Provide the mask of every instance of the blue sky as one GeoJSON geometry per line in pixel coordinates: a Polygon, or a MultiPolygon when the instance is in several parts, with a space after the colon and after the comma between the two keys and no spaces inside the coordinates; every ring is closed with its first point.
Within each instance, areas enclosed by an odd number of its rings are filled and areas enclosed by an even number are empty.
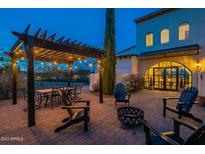
{"type": "MultiPolygon", "coordinates": [[[[8,51],[10,47],[16,38],[11,33],[12,30],[19,31],[23,31],[26,25],[30,23],[31,25],[31,32],[35,31],[39,26],[43,29],[47,29],[50,35],[51,34],[56,32],[60,38],[60,36],[64,35],[68,38],[76,39],[80,41],[85,42],[98,47],[103,47],[104,36],[105,22],[105,9],[0,9],[0,48],[3,48],[8,51]]],[[[157,9],[116,9],[116,50],[119,51],[132,45],[135,44],[135,32],[136,32],[134,20],[136,18],[144,15],[157,9]]]]}
{"type": "MultiPolygon", "coordinates": [[[[57,33],[57,38],[62,36],[66,36],[66,38],[70,38],[84,42],[97,47],[103,48],[104,37],[105,23],[105,9],[0,9],[0,48],[2,48],[6,51],[8,51],[17,38],[10,32],[15,31],[23,31],[27,24],[31,24],[31,35],[39,26],[43,30],[48,29],[48,35],[53,33],[57,33]]],[[[135,36],[136,30],[134,20],[138,17],[142,16],[156,10],[157,9],[149,9],[146,8],[142,9],[116,9],[116,50],[117,52],[129,47],[135,44],[135,36]]]]}

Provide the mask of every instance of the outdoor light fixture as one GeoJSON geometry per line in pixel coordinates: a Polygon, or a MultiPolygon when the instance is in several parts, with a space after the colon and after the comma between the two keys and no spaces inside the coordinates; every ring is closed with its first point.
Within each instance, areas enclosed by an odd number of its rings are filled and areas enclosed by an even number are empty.
{"type": "Polygon", "coordinates": [[[38,50],[36,50],[33,52],[37,54],[38,52],[38,50]]]}
{"type": "Polygon", "coordinates": [[[195,65],[197,73],[198,71],[199,73],[201,66],[201,64],[198,60],[195,65]]]}
{"type": "Polygon", "coordinates": [[[102,62],[100,60],[96,61],[100,64],[102,62]]]}

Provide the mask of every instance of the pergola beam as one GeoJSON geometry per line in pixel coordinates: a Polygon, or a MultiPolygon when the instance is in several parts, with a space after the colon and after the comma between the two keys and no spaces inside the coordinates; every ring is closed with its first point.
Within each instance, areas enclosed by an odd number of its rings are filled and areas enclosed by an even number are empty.
{"type": "Polygon", "coordinates": [[[68,76],[68,81],[67,79],[68,86],[70,86],[71,78],[71,72],[72,66],[72,62],[68,62],[67,66],[68,64],[68,72],[67,70],[68,76]]]}
{"type": "Polygon", "coordinates": [[[100,62],[99,67],[100,65],[99,70],[99,102],[102,103],[103,103],[103,57],[100,58],[100,62]]]}
{"type": "Polygon", "coordinates": [[[95,48],[88,48],[90,49],[86,52],[82,52],[84,51],[79,50],[79,48],[75,48],[72,46],[76,43],[74,42],[72,42],[68,45],[63,44],[54,42],[52,42],[38,38],[34,38],[33,36],[16,32],[11,32],[21,40],[24,41],[26,41],[28,37],[29,39],[34,40],[34,46],[51,50],[62,52],[73,54],[85,56],[87,57],[100,58],[100,56],[102,53],[102,51],[100,51],[95,48]]]}
{"type": "Polygon", "coordinates": [[[34,61],[33,46],[30,44],[25,44],[26,53],[27,55],[28,63],[27,78],[28,76],[27,83],[27,88],[28,92],[27,90],[28,98],[27,102],[28,104],[28,126],[30,127],[35,125],[35,105],[34,94],[35,96],[34,87],[34,61]]]}
{"type": "Polygon", "coordinates": [[[14,58],[12,58],[12,65],[11,63],[12,69],[12,92],[13,100],[12,104],[14,105],[17,104],[17,60],[14,58]]]}

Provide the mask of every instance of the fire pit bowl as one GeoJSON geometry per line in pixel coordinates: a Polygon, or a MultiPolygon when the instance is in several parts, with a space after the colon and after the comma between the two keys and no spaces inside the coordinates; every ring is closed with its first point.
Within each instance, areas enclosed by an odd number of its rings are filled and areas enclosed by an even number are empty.
{"type": "Polygon", "coordinates": [[[137,126],[141,124],[140,121],[141,120],[145,119],[144,118],[144,111],[138,108],[134,107],[121,107],[117,109],[117,113],[119,121],[120,121],[122,126],[137,126]]]}

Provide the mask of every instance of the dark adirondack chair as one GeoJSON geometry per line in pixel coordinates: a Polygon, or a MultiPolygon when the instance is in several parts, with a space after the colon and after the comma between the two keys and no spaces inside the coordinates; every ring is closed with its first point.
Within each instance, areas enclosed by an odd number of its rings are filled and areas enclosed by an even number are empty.
{"type": "Polygon", "coordinates": [[[178,114],[179,118],[181,118],[181,116],[184,116],[192,118],[192,119],[202,123],[202,120],[196,117],[190,112],[192,107],[195,103],[196,99],[198,95],[198,91],[196,87],[191,87],[184,89],[179,98],[177,97],[164,97],[163,100],[163,116],[166,117],[166,111],[168,110],[170,111],[178,114]],[[177,108],[175,108],[168,106],[167,105],[167,100],[171,100],[173,99],[178,99],[178,101],[176,107],[177,108]]]}
{"type": "Polygon", "coordinates": [[[126,88],[125,87],[122,83],[118,83],[115,87],[114,93],[115,99],[115,107],[116,107],[118,103],[124,103],[128,105],[129,107],[129,100],[131,95],[130,94],[126,92],[126,88]]]}
{"type": "Polygon", "coordinates": [[[90,101],[84,100],[77,100],[75,101],[70,99],[69,96],[63,90],[59,89],[58,90],[60,95],[62,99],[64,106],[61,107],[61,109],[65,109],[67,111],[68,115],[69,116],[62,120],[63,124],[64,122],[65,124],[55,129],[55,132],[58,132],[72,125],[80,122],[84,122],[84,131],[88,131],[89,112],[89,107],[90,101]],[[78,103],[87,103],[82,105],[75,105],[78,103]]]}
{"type": "Polygon", "coordinates": [[[189,122],[188,121],[177,118],[173,118],[174,122],[174,131],[172,132],[165,132],[163,133],[156,129],[146,121],[145,120],[141,121],[144,127],[145,137],[147,146],[148,145],[205,145],[205,126],[204,124],[199,127],[196,126],[189,122]],[[191,136],[190,135],[186,141],[180,137],[180,127],[181,125],[189,128],[193,130],[194,132],[191,136]]]}

